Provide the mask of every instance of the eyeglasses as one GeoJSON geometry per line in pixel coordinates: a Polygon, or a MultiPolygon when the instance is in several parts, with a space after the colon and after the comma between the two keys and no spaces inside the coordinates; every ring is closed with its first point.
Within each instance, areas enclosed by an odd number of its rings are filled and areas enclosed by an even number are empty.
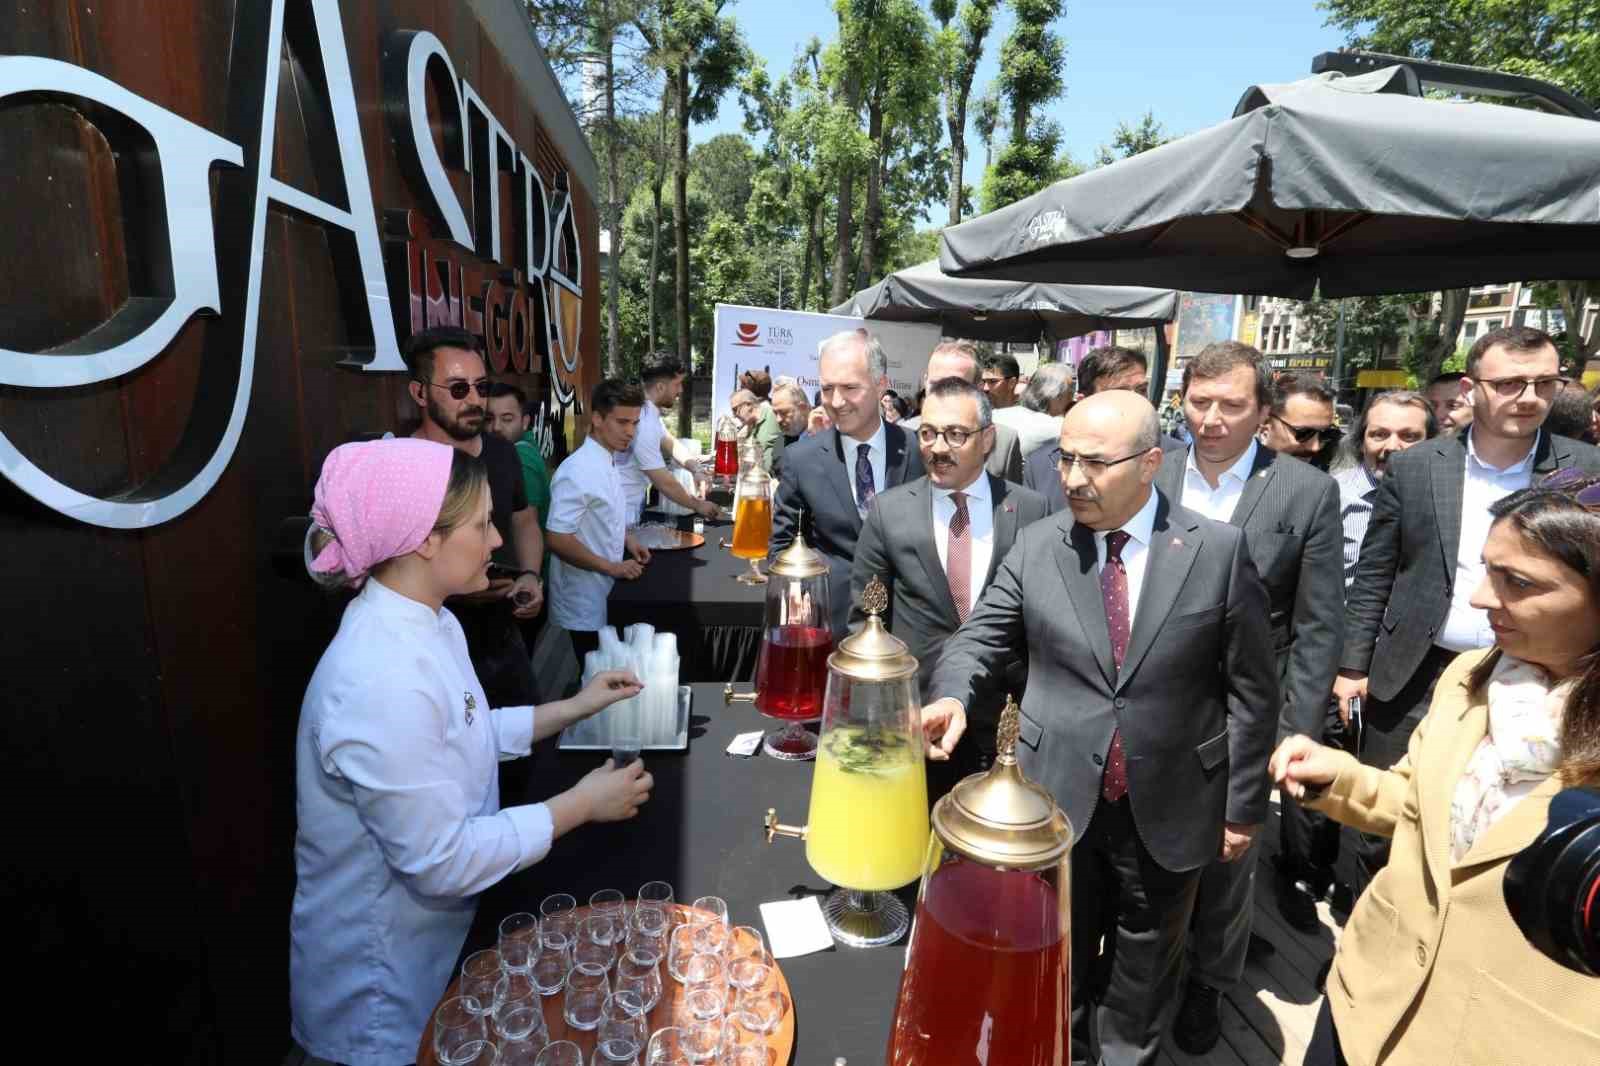
{"type": "Polygon", "coordinates": [[[1149,450],[1142,451],[1112,460],[1074,455],[1057,450],[1056,455],[1056,462],[1062,474],[1068,474],[1074,465],[1080,467],[1086,477],[1093,479],[1102,475],[1111,467],[1144,456],[1149,450]]]}
{"type": "Polygon", "coordinates": [[[1532,387],[1537,397],[1541,399],[1548,399],[1567,384],[1568,379],[1562,375],[1536,378],[1525,378],[1513,377],[1493,379],[1479,379],[1478,383],[1489,387],[1499,396],[1506,399],[1516,399],[1521,397],[1527,388],[1532,387]]]}
{"type": "Polygon", "coordinates": [[[983,430],[954,426],[941,428],[923,424],[917,428],[917,439],[923,446],[930,446],[938,439],[942,438],[950,448],[959,449],[983,430]]]}
{"type": "Polygon", "coordinates": [[[1300,427],[1288,422],[1280,416],[1272,415],[1271,417],[1293,436],[1297,443],[1304,445],[1320,437],[1324,446],[1337,442],[1342,437],[1343,432],[1339,427],[1332,425],[1325,427],[1300,427]]]}
{"type": "Polygon", "coordinates": [[[470,383],[463,381],[453,381],[447,385],[443,385],[418,379],[422,383],[431,387],[447,391],[452,398],[458,400],[465,400],[474,389],[480,398],[488,398],[492,385],[491,381],[486,378],[470,383]]]}

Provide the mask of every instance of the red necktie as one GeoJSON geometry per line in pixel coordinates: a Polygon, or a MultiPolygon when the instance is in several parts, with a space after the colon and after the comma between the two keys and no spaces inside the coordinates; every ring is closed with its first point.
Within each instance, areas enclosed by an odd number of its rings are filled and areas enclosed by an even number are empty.
{"type": "Polygon", "coordinates": [[[965,622],[970,612],[971,543],[970,520],[964,491],[951,492],[951,499],[955,506],[955,512],[949,524],[947,541],[946,568],[948,585],[960,621],[965,622]]]}
{"type": "MultiPolygon", "coordinates": [[[[1130,621],[1127,573],[1120,554],[1131,536],[1126,531],[1118,530],[1106,534],[1107,559],[1099,577],[1108,626],[1113,660],[1119,672],[1123,662],[1130,636],[1130,621]]],[[[1127,793],[1126,761],[1119,728],[1114,728],[1103,775],[1102,794],[1104,800],[1115,803],[1127,793]]]]}

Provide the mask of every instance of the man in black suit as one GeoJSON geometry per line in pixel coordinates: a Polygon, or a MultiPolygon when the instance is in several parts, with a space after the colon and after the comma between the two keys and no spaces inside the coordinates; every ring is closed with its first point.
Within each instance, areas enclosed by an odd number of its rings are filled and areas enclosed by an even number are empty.
{"type": "MultiPolygon", "coordinates": [[[[1277,400],[1269,364],[1254,347],[1231,341],[1210,344],[1186,364],[1180,393],[1192,444],[1165,452],[1157,485],[1164,496],[1199,514],[1244,530],[1253,564],[1267,591],[1271,640],[1258,654],[1272,650],[1283,700],[1280,719],[1283,731],[1321,737],[1331,706],[1328,696],[1342,647],[1343,577],[1338,485],[1328,474],[1258,443],[1257,436],[1277,400]]],[[[1243,974],[1251,932],[1255,854],[1240,863],[1212,863],[1201,878],[1191,937],[1194,963],[1174,1029],[1175,1043],[1189,1054],[1206,1054],[1220,1037],[1220,998],[1243,974]]],[[[1299,811],[1281,814],[1280,908],[1291,925],[1308,933],[1317,930],[1316,895],[1332,884],[1332,869],[1309,870],[1309,824],[1287,824],[1299,811]]]]}
{"type": "MultiPolygon", "coordinates": [[[[1471,606],[1470,599],[1485,575],[1480,556],[1490,524],[1489,505],[1559,468],[1572,467],[1600,474],[1600,450],[1541,430],[1554,396],[1563,387],[1558,352],[1551,338],[1540,330],[1518,326],[1488,332],[1471,347],[1459,388],[1474,410],[1468,431],[1439,437],[1391,456],[1377,492],[1353,581],[1347,593],[1346,641],[1334,692],[1344,710],[1351,695],[1365,698],[1362,763],[1387,768],[1406,754],[1412,731],[1430,706],[1436,679],[1457,653],[1494,643],[1485,612],[1471,606]]],[[[1344,842],[1356,856],[1353,887],[1358,894],[1387,859],[1387,840],[1348,831],[1344,842]]]]}
{"type": "MultiPolygon", "coordinates": [[[[1046,503],[1030,490],[987,473],[983,465],[994,440],[991,403],[983,391],[958,377],[934,382],[924,401],[917,439],[926,476],[880,493],[859,537],[851,583],[851,624],[865,621],[858,600],[870,579],[881,578],[890,593],[888,620],[892,632],[906,643],[919,662],[920,689],[927,692],[944,643],[967,617],[1021,528],[1047,515],[1046,503]]],[[[968,773],[987,768],[994,754],[994,732],[1002,700],[989,699],[969,709],[973,732],[957,749],[953,761],[930,769],[930,800],[935,800],[968,773]]]]}
{"type": "MultiPolygon", "coordinates": [[[[1101,346],[1086,352],[1077,369],[1077,387],[1080,397],[1107,391],[1127,391],[1148,395],[1148,366],[1145,356],[1136,350],[1118,346],[1101,346]]],[[[1066,509],[1066,502],[1057,468],[1058,442],[1050,442],[1024,457],[1023,484],[1041,495],[1051,507],[1052,513],[1066,509]]],[[[1162,434],[1159,444],[1163,451],[1183,445],[1176,439],[1162,434]]]]}
{"type": "Polygon", "coordinates": [[[1024,772],[1049,789],[1080,834],[1073,851],[1072,1062],[1125,1066],[1155,1062],[1165,1007],[1173,1000],[1200,871],[1214,858],[1242,858],[1266,814],[1269,782],[1263,775],[1280,707],[1275,669],[1263,652],[1269,639],[1266,597],[1241,530],[1203,518],[1164,498],[1153,486],[1161,463],[1157,414],[1142,396],[1112,390],[1081,401],[1064,420],[1061,461],[1069,510],[1023,529],[970,618],[945,645],[922,717],[932,760],[947,759],[966,728],[966,709],[1005,683],[1008,662],[1023,654],[1028,668],[1018,753],[1024,772]]]}
{"type": "Polygon", "coordinates": [[[776,556],[801,531],[810,545],[827,557],[834,638],[846,636],[852,562],[862,525],[878,493],[923,475],[921,457],[904,430],[881,419],[880,399],[887,386],[887,358],[878,340],[864,329],[836,333],[822,342],[819,354],[820,399],[834,427],[805,438],[784,453],[769,551],[776,556]]]}
{"type": "MultiPolygon", "coordinates": [[[[943,341],[931,351],[923,379],[924,388],[947,377],[958,377],[980,388],[980,367],[976,348],[968,340],[943,341]]],[[[1012,428],[996,424],[994,428],[994,445],[987,456],[986,469],[992,476],[1014,482],[1022,481],[1023,457],[1017,433],[1012,428]]],[[[900,424],[909,432],[915,432],[920,422],[920,415],[901,420],[900,424]]]]}

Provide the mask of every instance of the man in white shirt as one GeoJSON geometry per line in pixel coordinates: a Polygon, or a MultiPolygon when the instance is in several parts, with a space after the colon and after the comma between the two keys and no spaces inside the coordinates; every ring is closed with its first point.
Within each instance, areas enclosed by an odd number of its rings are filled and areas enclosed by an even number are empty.
{"type": "Polygon", "coordinates": [[[569,632],[580,665],[586,653],[598,647],[598,632],[606,623],[606,601],[615,579],[636,579],[650,559],[650,552],[628,535],[627,504],[618,468],[627,462],[645,400],[641,387],[615,379],[604,379],[594,387],[590,407],[590,432],[582,445],[560,465],[553,480],[547,542],[553,555],[550,579],[550,618],[569,632]]]}
{"type": "MultiPolygon", "coordinates": [[[[892,632],[906,643],[919,662],[919,684],[927,690],[943,646],[969,614],[1020,529],[1047,515],[1047,503],[1033,491],[987,474],[983,462],[994,441],[989,399],[979,388],[957,377],[936,381],[925,398],[916,438],[927,475],[881,493],[860,534],[851,577],[851,625],[865,621],[858,604],[867,583],[876,576],[891,594],[887,621],[892,632]]],[[[1003,700],[989,699],[968,710],[975,726],[950,763],[930,765],[930,792],[942,794],[966,774],[986,768],[994,752],[994,732],[1003,700]]]]}
{"type": "Polygon", "coordinates": [[[1008,427],[1017,433],[1021,452],[1025,458],[1046,445],[1056,445],[1059,439],[1062,417],[1071,406],[1074,396],[1073,372],[1070,365],[1063,363],[1046,363],[1036,370],[1017,404],[994,412],[995,425],[1008,427]]]}
{"type": "Polygon", "coordinates": [[[680,359],[671,352],[659,351],[646,356],[641,371],[644,399],[635,436],[628,452],[628,461],[618,468],[625,493],[629,524],[637,523],[649,488],[653,485],[661,495],[682,507],[705,518],[716,517],[719,509],[715,503],[695,497],[676,480],[669,469],[671,463],[691,464],[690,455],[664,426],[661,412],[673,410],[681,395],[686,375],[680,359]]]}

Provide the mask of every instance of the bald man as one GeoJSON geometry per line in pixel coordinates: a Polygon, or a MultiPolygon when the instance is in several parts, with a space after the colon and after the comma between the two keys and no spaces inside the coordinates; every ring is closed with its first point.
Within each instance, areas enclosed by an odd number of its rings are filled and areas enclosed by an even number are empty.
{"type": "Polygon", "coordinates": [[[1017,757],[1028,775],[1048,788],[1080,834],[1073,853],[1072,1062],[1124,1066],[1153,1063],[1160,1049],[1163,1010],[1177,995],[1180,964],[1201,871],[1213,860],[1237,861],[1247,852],[1267,809],[1266,761],[1274,738],[1279,706],[1277,675],[1270,655],[1267,599],[1241,530],[1176,506],[1154,487],[1162,461],[1156,412],[1141,395],[1113,390],[1080,401],[1062,422],[1060,471],[1068,509],[1022,530],[969,618],[944,647],[922,714],[931,760],[947,760],[966,727],[966,708],[993,697],[1020,651],[1028,668],[1017,757]]]}

